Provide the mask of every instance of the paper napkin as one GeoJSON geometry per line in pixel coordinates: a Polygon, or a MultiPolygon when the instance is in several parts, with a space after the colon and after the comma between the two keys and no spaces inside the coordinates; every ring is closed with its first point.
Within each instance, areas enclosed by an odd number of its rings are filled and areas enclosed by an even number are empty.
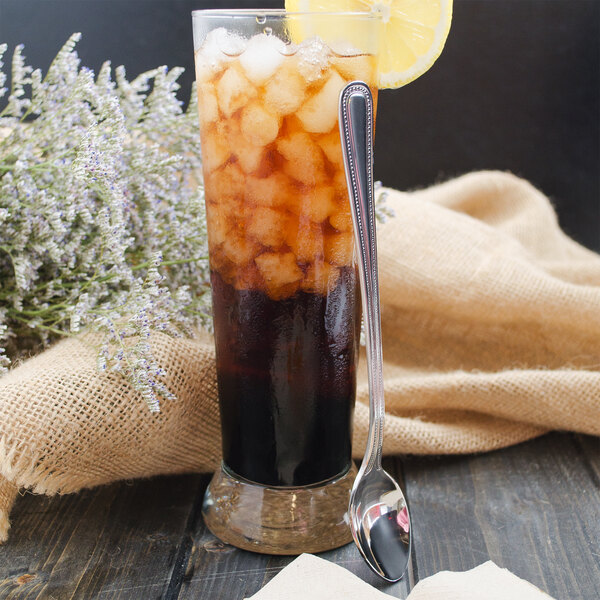
{"type": "MultiPolygon", "coordinates": [[[[246,600],[385,600],[389,600],[390,596],[374,588],[343,567],[310,554],[302,554],[286,567],[257,593],[246,600]]],[[[442,571],[419,582],[408,596],[407,600],[552,600],[551,597],[531,584],[492,562],[488,561],[468,571],[462,572],[442,571]]]]}

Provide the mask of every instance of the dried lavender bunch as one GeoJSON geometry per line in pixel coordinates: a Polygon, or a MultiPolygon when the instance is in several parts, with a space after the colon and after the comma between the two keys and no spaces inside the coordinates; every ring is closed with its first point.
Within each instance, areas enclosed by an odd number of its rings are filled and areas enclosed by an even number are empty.
{"type": "MultiPolygon", "coordinates": [[[[59,52],[45,76],[25,64],[21,46],[14,50],[10,91],[3,87],[7,80],[0,61],[0,100],[9,93],[0,116],[0,373],[6,371],[12,361],[48,345],[54,339],[88,329],[104,334],[98,357],[99,368],[122,370],[142,393],[152,410],[158,410],[160,396],[171,397],[161,380],[163,374],[154,359],[149,341],[151,331],[161,331],[171,335],[188,334],[210,321],[209,283],[203,191],[201,186],[199,137],[195,93],[184,111],[175,94],[182,69],[157,68],[128,82],[123,66],[116,69],[113,80],[109,63],[104,64],[97,75],[81,65],[74,47],[80,36],[75,33],[59,52]]],[[[0,45],[0,60],[7,49],[0,45]]]]}

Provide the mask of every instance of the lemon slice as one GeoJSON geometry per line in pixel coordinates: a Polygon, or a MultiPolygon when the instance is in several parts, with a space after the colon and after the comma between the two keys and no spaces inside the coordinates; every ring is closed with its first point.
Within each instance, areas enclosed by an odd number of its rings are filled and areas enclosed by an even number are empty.
{"type": "Polygon", "coordinates": [[[452,0],[285,0],[286,11],[295,12],[349,11],[376,11],[382,14],[382,36],[378,59],[378,85],[380,89],[398,88],[416,79],[430,68],[439,56],[444,46],[450,27],[452,15],[452,0]]]}

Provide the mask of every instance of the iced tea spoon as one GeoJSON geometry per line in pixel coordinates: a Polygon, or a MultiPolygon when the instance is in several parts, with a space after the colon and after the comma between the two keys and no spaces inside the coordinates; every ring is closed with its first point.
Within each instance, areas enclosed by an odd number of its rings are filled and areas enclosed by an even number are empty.
{"type": "Polygon", "coordinates": [[[341,138],[355,234],[355,243],[360,261],[359,273],[366,326],[366,337],[370,406],[369,432],[364,458],[352,488],[349,506],[350,527],[357,547],[372,570],[387,581],[394,582],[402,578],[407,568],[411,549],[410,519],[405,498],[398,484],[381,466],[383,438],[384,404],[383,370],[373,184],[373,99],[369,88],[364,82],[351,82],[340,93],[339,117],[341,138]]]}

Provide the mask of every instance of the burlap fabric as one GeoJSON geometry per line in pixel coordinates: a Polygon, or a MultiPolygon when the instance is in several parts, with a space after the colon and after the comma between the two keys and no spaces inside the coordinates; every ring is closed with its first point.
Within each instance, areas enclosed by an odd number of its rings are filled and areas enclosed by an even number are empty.
{"type": "MultiPolygon", "coordinates": [[[[600,257],[573,242],[560,231],[549,201],[528,183],[508,174],[482,171],[423,191],[408,193],[390,192],[390,204],[397,215],[379,228],[380,266],[387,411],[385,453],[462,453],[494,449],[528,439],[554,428],[600,435],[600,257]]],[[[151,414],[139,394],[119,375],[97,372],[93,338],[68,339],[22,364],[0,379],[0,541],[7,538],[8,515],[19,488],[47,494],[66,493],[120,479],[179,472],[212,470],[218,462],[220,446],[214,360],[211,339],[205,336],[194,340],[174,339],[158,334],[152,339],[159,361],[168,370],[167,383],[179,399],[163,402],[160,414],[151,414]]],[[[366,440],[368,395],[363,356],[359,382],[354,451],[360,457],[366,440]]]]}

